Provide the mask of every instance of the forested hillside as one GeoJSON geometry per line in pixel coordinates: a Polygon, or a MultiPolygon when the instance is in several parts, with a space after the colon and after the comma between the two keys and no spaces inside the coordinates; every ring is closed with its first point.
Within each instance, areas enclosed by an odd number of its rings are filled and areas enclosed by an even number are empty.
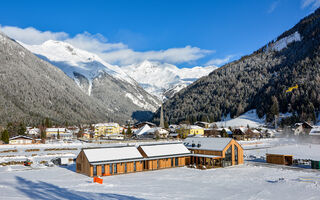
{"type": "Polygon", "coordinates": [[[60,124],[68,122],[70,124],[87,123],[101,121],[106,121],[113,118],[120,119],[125,117],[112,114],[105,108],[104,104],[97,100],[87,96],[67,75],[58,68],[39,58],[34,55],[19,44],[0,32],[0,125],[5,125],[10,122],[18,122],[31,125],[33,124],[37,125],[41,123],[45,118],[49,118],[54,123],[60,124]]]}
{"type": "MultiPolygon", "coordinates": [[[[267,115],[267,120],[271,121],[278,112],[286,113],[291,112],[294,116],[287,120],[291,123],[301,120],[315,121],[320,108],[320,9],[317,9],[314,13],[303,19],[295,26],[281,35],[274,41],[272,41],[266,45],[250,55],[242,57],[241,59],[225,65],[214,71],[207,76],[200,79],[178,93],[164,103],[164,110],[165,120],[175,123],[185,120],[192,122],[197,120],[210,121],[216,121],[229,114],[233,117],[237,116],[251,109],[256,109],[259,117],[267,115]],[[285,92],[288,88],[297,84],[299,89],[293,89],[292,92],[285,92]]],[[[155,116],[154,122],[159,120],[159,110],[155,116]]]]}

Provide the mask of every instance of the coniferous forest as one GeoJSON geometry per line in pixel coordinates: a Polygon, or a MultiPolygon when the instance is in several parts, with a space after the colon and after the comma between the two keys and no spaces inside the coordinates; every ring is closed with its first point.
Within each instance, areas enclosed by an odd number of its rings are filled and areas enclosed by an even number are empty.
{"type": "MultiPolygon", "coordinates": [[[[315,121],[319,114],[320,108],[320,9],[317,9],[314,13],[306,17],[291,29],[285,32],[277,38],[253,53],[238,60],[225,65],[214,71],[207,76],[200,79],[178,93],[164,103],[164,110],[165,120],[171,123],[177,123],[183,121],[193,122],[198,120],[205,121],[217,121],[229,114],[233,118],[251,109],[256,109],[259,117],[266,116],[267,121],[272,121],[279,112],[284,113],[293,113],[292,117],[283,120],[283,123],[290,124],[299,121],[315,121]],[[280,50],[275,48],[280,42],[299,33],[299,40],[288,42],[287,46],[280,50]],[[298,84],[298,89],[294,89],[290,92],[286,92],[287,89],[298,84]]],[[[159,120],[159,109],[154,118],[155,123],[159,120]]]]}

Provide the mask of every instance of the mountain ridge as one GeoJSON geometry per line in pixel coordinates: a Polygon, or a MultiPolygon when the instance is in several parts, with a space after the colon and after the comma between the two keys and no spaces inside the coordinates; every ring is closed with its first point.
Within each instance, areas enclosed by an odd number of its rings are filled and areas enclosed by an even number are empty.
{"type": "MultiPolygon", "coordinates": [[[[244,56],[240,59],[227,64],[212,72],[207,76],[201,78],[184,89],[177,93],[164,104],[164,111],[166,120],[175,123],[186,120],[191,121],[211,119],[209,121],[218,121],[225,116],[229,115],[235,117],[246,111],[253,109],[257,109],[257,113],[260,117],[267,116],[267,121],[272,121],[277,109],[271,110],[278,107],[279,112],[285,113],[289,112],[294,114],[290,120],[291,122],[301,120],[314,121],[320,110],[320,86],[320,69],[319,65],[320,57],[320,11],[318,8],[314,13],[304,18],[291,29],[283,33],[274,41],[270,42],[256,51],[249,55],[244,56]],[[285,93],[286,89],[298,83],[299,88],[290,93],[285,93]]],[[[155,122],[159,120],[159,109],[154,118],[155,122]]]]}

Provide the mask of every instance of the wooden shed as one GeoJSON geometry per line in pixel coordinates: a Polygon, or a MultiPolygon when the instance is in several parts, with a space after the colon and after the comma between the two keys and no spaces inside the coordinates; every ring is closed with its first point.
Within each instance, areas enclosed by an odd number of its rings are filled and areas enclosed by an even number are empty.
{"type": "Polygon", "coordinates": [[[243,164],[244,161],[243,156],[243,149],[241,145],[231,138],[202,138],[192,137],[184,140],[185,146],[191,151],[191,155],[190,164],[196,165],[197,167],[204,168],[202,167],[208,168],[223,167],[240,164],[243,164]]]}
{"type": "Polygon", "coordinates": [[[291,155],[272,154],[266,154],[266,162],[268,163],[284,165],[292,165],[293,163],[293,156],[291,155]]]}
{"type": "Polygon", "coordinates": [[[144,164],[144,170],[154,170],[168,168],[176,167],[185,166],[188,161],[189,163],[190,155],[190,151],[181,143],[165,143],[161,144],[157,143],[158,144],[152,144],[140,145],[138,148],[139,152],[142,154],[145,159],[144,164]]]}
{"type": "Polygon", "coordinates": [[[143,162],[144,158],[137,149],[136,147],[132,146],[120,146],[118,147],[93,148],[82,149],[76,159],[76,172],[84,174],[90,176],[102,176],[120,174],[143,171],[143,162]]]}

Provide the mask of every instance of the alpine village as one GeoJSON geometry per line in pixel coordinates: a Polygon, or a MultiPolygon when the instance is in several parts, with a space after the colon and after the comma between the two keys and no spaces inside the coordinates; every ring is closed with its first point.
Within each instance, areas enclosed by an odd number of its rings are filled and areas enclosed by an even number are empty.
{"type": "MultiPolygon", "coordinates": [[[[265,41],[258,49],[249,49],[252,53],[228,56],[226,60],[216,59],[206,66],[193,65],[200,57],[193,60],[189,57],[201,54],[205,55],[211,52],[191,46],[162,50],[136,51],[134,45],[146,45],[143,36],[124,28],[111,41],[123,37],[128,43],[112,43],[99,33],[93,34],[85,31],[74,36],[55,27],[50,31],[50,24],[40,26],[41,30],[30,25],[11,25],[0,21],[0,189],[3,199],[158,199],[320,199],[320,7],[320,1],[302,1],[300,10],[313,9],[287,29],[275,27],[277,37],[271,40],[269,31],[253,33],[252,40],[265,41]],[[186,54],[187,61],[174,61],[185,58],[179,51],[200,51],[194,54],[186,54]],[[178,63],[188,63],[191,67],[182,67],[178,63]]],[[[172,17],[170,9],[176,6],[186,11],[180,11],[184,17],[188,9],[203,9],[203,13],[196,11],[199,26],[203,26],[202,20],[210,6],[218,13],[216,6],[224,3],[201,1],[175,1],[166,3],[159,1],[126,1],[126,5],[136,10],[144,2],[145,12],[130,15],[121,10],[127,21],[120,20],[127,28],[138,24],[138,16],[143,16],[144,20],[155,20],[155,16],[148,9],[154,8],[154,14],[166,19],[163,13],[159,14],[161,9],[172,17]],[[159,4],[153,8],[151,2],[159,4]]],[[[121,15],[108,9],[121,3],[93,1],[96,11],[105,8],[113,17],[121,15]]],[[[281,0],[273,2],[266,15],[276,14],[290,2],[281,0]]],[[[94,16],[91,5],[80,2],[73,2],[94,16]]],[[[72,21],[90,29],[85,20],[76,14],[72,21]]],[[[189,34],[187,28],[169,21],[167,26],[176,26],[186,31],[181,37],[182,42],[189,34]]],[[[57,17],[56,23],[69,24],[70,28],[64,28],[73,33],[72,25],[57,17]]],[[[15,2],[16,9],[26,10],[28,6],[15,2]]],[[[77,13],[70,2],[58,6],[68,8],[77,13]]],[[[292,12],[285,17],[296,19],[297,15],[292,12]]],[[[221,17],[222,23],[229,23],[226,16],[221,17]]],[[[228,47],[235,53],[238,45],[228,47]]],[[[160,46],[166,45],[159,40],[153,40],[160,46]]],[[[233,9],[243,9],[236,2],[233,9]]],[[[61,8],[62,17],[69,12],[61,8]]],[[[231,38],[220,38],[220,40],[234,40],[231,38]]],[[[42,3],[37,8],[44,9],[42,3]]],[[[238,21],[242,27],[246,23],[238,21]]],[[[176,19],[182,20],[175,14],[176,19]]]]}

